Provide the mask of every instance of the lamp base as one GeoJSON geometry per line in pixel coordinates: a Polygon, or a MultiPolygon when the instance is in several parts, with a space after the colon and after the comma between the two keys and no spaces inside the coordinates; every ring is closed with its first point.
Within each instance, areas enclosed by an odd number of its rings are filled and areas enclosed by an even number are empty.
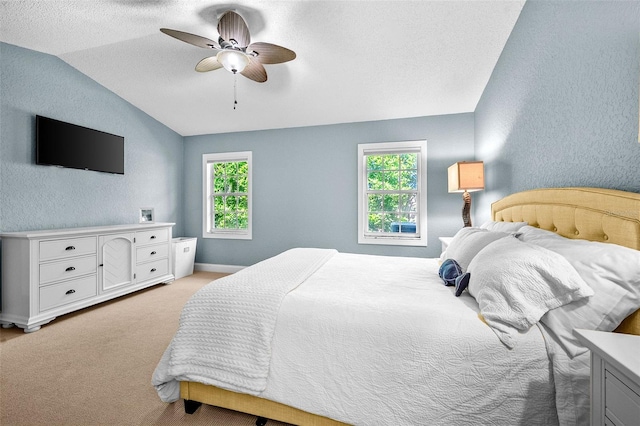
{"type": "Polygon", "coordinates": [[[462,210],[462,215],[464,226],[465,227],[471,227],[472,225],[470,214],[471,200],[471,196],[469,192],[465,191],[463,194],[463,200],[464,202],[462,210]]]}

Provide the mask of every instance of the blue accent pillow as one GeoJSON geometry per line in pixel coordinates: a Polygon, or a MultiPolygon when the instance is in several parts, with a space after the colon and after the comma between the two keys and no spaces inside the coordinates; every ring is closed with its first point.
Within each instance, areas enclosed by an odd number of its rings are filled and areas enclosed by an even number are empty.
{"type": "Polygon", "coordinates": [[[462,269],[458,263],[458,262],[453,259],[446,259],[441,265],[439,269],[439,275],[442,280],[446,286],[454,286],[457,277],[463,274],[462,269]]]}

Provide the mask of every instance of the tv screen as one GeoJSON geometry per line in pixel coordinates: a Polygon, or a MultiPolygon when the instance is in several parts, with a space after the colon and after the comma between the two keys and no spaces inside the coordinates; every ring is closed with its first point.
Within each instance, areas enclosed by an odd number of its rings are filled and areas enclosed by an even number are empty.
{"type": "Polygon", "coordinates": [[[124,137],[118,136],[41,116],[36,116],[36,164],[49,165],[119,174],[124,174],[124,137]]]}

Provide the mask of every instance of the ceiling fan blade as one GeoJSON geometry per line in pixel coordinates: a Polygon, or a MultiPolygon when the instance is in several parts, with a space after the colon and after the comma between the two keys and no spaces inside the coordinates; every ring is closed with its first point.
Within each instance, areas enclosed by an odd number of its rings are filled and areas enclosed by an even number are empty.
{"type": "Polygon", "coordinates": [[[196,65],[195,70],[199,72],[206,72],[215,70],[224,67],[218,61],[216,56],[212,56],[203,59],[196,65]]]}
{"type": "Polygon", "coordinates": [[[220,35],[225,41],[230,42],[233,46],[235,41],[235,46],[243,48],[249,45],[250,41],[250,34],[247,26],[243,18],[233,11],[227,11],[220,19],[217,28],[220,35]]]}
{"type": "Polygon", "coordinates": [[[184,42],[200,47],[204,48],[208,48],[219,49],[220,47],[218,43],[212,40],[196,35],[176,30],[169,29],[165,28],[161,28],[160,31],[166,34],[184,42]]]}
{"type": "Polygon", "coordinates": [[[290,61],[296,58],[296,53],[289,49],[273,44],[261,42],[250,43],[247,49],[247,52],[253,51],[259,54],[255,58],[263,64],[276,64],[290,61]]]}
{"type": "Polygon", "coordinates": [[[246,67],[240,74],[250,79],[260,83],[267,81],[267,74],[265,69],[263,65],[255,59],[251,59],[250,63],[246,67]]]}

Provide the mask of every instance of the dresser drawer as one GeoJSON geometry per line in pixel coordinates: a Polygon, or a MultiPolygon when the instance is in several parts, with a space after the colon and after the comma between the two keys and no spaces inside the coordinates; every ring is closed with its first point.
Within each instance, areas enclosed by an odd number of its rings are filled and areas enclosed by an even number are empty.
{"type": "Polygon", "coordinates": [[[136,262],[141,263],[153,260],[167,258],[169,250],[168,246],[165,242],[165,244],[145,246],[141,247],[136,250],[136,262]]]}
{"type": "Polygon", "coordinates": [[[97,275],[92,275],[47,286],[41,287],[39,293],[39,303],[40,311],[51,309],[83,299],[95,296],[97,293],[97,275]]]}
{"type": "Polygon", "coordinates": [[[605,416],[618,426],[631,425],[638,425],[640,417],[640,396],[626,384],[621,381],[618,377],[609,370],[605,368],[605,416]]]}
{"type": "Polygon", "coordinates": [[[169,229],[153,229],[155,230],[142,231],[136,232],[136,243],[139,245],[160,243],[161,242],[167,242],[169,239],[169,229]]]}
{"type": "Polygon", "coordinates": [[[91,273],[95,273],[97,268],[97,259],[95,255],[91,256],[77,257],[46,263],[41,263],[39,267],[40,271],[40,285],[56,281],[69,279],[84,275],[91,273]]]}
{"type": "Polygon", "coordinates": [[[136,280],[138,283],[152,279],[161,276],[168,274],[169,268],[169,263],[167,258],[158,260],[142,264],[137,265],[136,270],[136,280]]]}
{"type": "Polygon", "coordinates": [[[78,238],[56,240],[40,241],[39,256],[40,261],[45,261],[54,259],[85,255],[96,253],[97,240],[96,237],[84,237],[78,238]]]}

